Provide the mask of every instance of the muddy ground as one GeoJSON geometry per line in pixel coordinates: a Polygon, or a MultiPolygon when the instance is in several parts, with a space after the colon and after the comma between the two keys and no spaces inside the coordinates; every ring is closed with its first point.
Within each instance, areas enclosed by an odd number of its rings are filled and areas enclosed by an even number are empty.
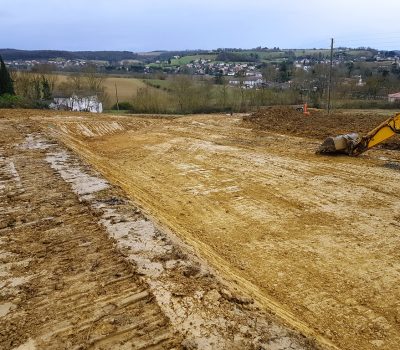
{"type": "MultiPolygon", "coordinates": [[[[39,134],[30,136],[28,131],[21,132],[20,141],[11,141],[5,136],[4,143],[35,145],[44,137],[54,143],[56,148],[42,150],[44,158],[56,177],[70,184],[72,193],[95,213],[97,224],[113,241],[116,248],[134,267],[133,276],[139,275],[159,310],[168,320],[162,327],[162,332],[173,346],[210,349],[255,348],[275,349],[322,348],[351,349],[395,349],[400,341],[399,237],[400,219],[400,158],[398,150],[374,149],[357,158],[319,156],[314,153],[323,136],[348,131],[345,125],[326,124],[315,132],[315,124],[272,117],[268,123],[249,122],[248,118],[213,115],[161,118],[126,116],[122,117],[13,111],[6,114],[8,126],[21,119],[39,134]],[[81,177],[77,171],[97,178],[91,182],[89,197],[81,187],[81,177]],[[115,192],[100,188],[104,180],[115,192]]],[[[5,317],[14,317],[18,310],[25,312],[23,305],[10,311],[5,317]]],[[[28,324],[24,329],[33,333],[37,326],[28,324]]],[[[43,334],[39,332],[31,337],[41,341],[43,334]]],[[[4,233],[9,234],[13,228],[6,227],[4,233]]],[[[0,323],[11,321],[0,318],[0,323]]]]}

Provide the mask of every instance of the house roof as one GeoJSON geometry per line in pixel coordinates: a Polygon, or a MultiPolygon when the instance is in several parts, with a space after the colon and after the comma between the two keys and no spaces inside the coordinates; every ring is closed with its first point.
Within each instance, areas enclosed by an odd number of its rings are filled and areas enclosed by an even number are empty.
{"type": "Polygon", "coordinates": [[[388,97],[393,98],[400,98],[400,92],[397,93],[389,94],[388,97]]]}

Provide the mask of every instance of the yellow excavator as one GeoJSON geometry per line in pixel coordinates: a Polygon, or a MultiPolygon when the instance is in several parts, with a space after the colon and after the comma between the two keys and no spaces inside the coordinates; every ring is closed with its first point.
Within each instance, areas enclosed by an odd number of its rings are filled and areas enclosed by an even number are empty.
{"type": "Polygon", "coordinates": [[[377,127],[364,136],[360,136],[358,133],[353,133],[332,137],[328,137],[320,146],[316,153],[319,154],[334,154],[343,153],[352,156],[357,156],[382,142],[396,134],[400,134],[400,113],[383,122],[377,127]]]}

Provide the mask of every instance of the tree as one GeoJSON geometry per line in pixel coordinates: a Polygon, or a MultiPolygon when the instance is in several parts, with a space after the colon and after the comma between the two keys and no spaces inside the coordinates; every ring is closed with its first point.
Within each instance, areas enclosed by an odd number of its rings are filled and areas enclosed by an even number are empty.
{"type": "Polygon", "coordinates": [[[270,64],[268,64],[262,71],[263,78],[268,82],[275,82],[277,79],[277,71],[275,66],[270,64]]]}
{"type": "Polygon", "coordinates": [[[175,96],[178,107],[179,113],[185,113],[190,112],[190,108],[192,104],[194,85],[193,79],[189,76],[181,75],[179,76],[175,76],[171,83],[171,87],[172,91],[175,96]]]}
{"type": "Polygon", "coordinates": [[[72,91],[72,93],[78,96],[82,96],[86,94],[85,92],[84,83],[82,75],[78,72],[76,72],[68,77],[67,81],[68,89],[69,87],[72,91]]]}
{"type": "Polygon", "coordinates": [[[397,77],[398,78],[400,78],[400,66],[396,63],[398,62],[391,64],[391,74],[397,77]]]}
{"type": "Polygon", "coordinates": [[[89,94],[96,95],[102,92],[103,88],[103,84],[105,80],[104,76],[97,73],[97,69],[95,65],[87,65],[83,70],[83,75],[84,81],[83,81],[87,88],[89,94]]]}
{"type": "Polygon", "coordinates": [[[215,76],[214,79],[214,83],[217,85],[222,85],[224,82],[223,73],[221,69],[215,76]]]}
{"type": "Polygon", "coordinates": [[[283,83],[284,82],[286,82],[290,80],[292,75],[292,69],[293,63],[288,61],[282,61],[279,65],[279,81],[283,83]]]}
{"type": "Polygon", "coordinates": [[[0,95],[7,94],[11,95],[15,95],[14,87],[13,86],[13,82],[3,60],[1,56],[0,57],[0,95]]]}
{"type": "Polygon", "coordinates": [[[34,73],[32,81],[33,93],[33,99],[36,100],[40,100],[42,96],[42,88],[40,76],[39,76],[35,74],[34,73]]]}
{"type": "Polygon", "coordinates": [[[369,97],[376,98],[382,84],[381,78],[377,76],[371,76],[366,79],[366,87],[369,97]]]}
{"type": "Polygon", "coordinates": [[[52,96],[51,90],[49,82],[45,77],[46,76],[42,76],[42,98],[45,100],[49,100],[53,97],[52,96]]]}
{"type": "Polygon", "coordinates": [[[218,103],[222,108],[225,111],[228,106],[228,89],[229,85],[228,84],[228,80],[223,77],[221,77],[221,82],[219,91],[218,96],[218,103]]]}
{"type": "Polygon", "coordinates": [[[348,77],[350,78],[355,67],[354,68],[354,63],[350,61],[351,62],[346,62],[347,76],[348,77]]]}
{"type": "Polygon", "coordinates": [[[57,79],[57,75],[53,73],[55,66],[51,64],[36,64],[32,69],[32,73],[36,73],[36,74],[41,81],[41,94],[42,98],[46,100],[51,99],[56,85],[57,79]]]}

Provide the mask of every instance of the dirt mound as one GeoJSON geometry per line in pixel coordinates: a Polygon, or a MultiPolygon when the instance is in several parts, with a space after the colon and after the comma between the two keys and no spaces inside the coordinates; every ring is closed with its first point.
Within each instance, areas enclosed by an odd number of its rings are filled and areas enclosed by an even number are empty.
{"type": "MultiPolygon", "coordinates": [[[[345,133],[356,132],[362,134],[366,134],[386,119],[392,115],[389,111],[387,116],[373,113],[361,113],[336,111],[329,114],[325,111],[312,110],[309,116],[305,116],[302,112],[297,111],[289,107],[268,107],[243,118],[244,123],[254,129],[262,130],[307,137],[323,139],[327,137],[345,133]]],[[[381,146],[388,149],[400,149],[400,138],[395,137],[385,142],[381,146]]]]}

